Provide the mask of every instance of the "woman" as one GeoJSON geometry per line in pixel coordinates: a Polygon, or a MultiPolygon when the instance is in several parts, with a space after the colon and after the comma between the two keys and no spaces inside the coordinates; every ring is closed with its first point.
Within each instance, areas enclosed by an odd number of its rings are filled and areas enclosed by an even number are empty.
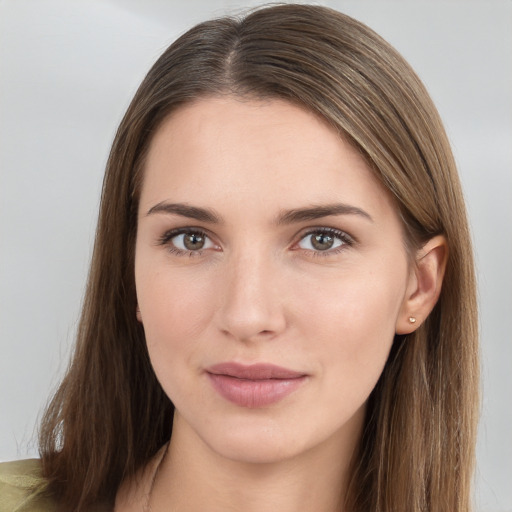
{"type": "MultiPolygon", "coordinates": [[[[95,247],[74,359],[44,418],[40,434],[42,481],[4,488],[32,507],[69,510],[163,510],[468,511],[477,415],[478,377],[475,285],[466,214],[454,162],[437,112],[414,72],[392,48],[368,28],[332,10],[315,6],[284,5],[257,10],[240,20],[224,18],[196,26],[169,47],[143,81],[118,130],[107,167],[95,247]]],[[[5,467],[7,474],[38,472],[21,463],[21,469],[5,467]]]]}

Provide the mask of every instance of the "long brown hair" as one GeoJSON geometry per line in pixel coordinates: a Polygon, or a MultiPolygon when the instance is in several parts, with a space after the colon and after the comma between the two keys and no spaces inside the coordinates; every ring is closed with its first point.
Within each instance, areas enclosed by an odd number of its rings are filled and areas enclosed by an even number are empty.
{"type": "Polygon", "coordinates": [[[134,251],[137,209],[147,146],[162,120],[180,105],[206,95],[228,94],[259,98],[281,98],[295,103],[323,117],[366,158],[376,175],[393,194],[401,214],[408,243],[413,249],[436,234],[444,234],[450,249],[441,297],[428,319],[410,336],[396,336],[386,367],[369,400],[367,418],[346,499],[346,510],[381,512],[465,512],[469,511],[478,403],[478,361],[476,295],[471,245],[462,193],[450,147],[437,112],[420,80],[400,55],[369,28],[347,16],[325,7],[287,4],[258,9],[241,18],[223,18],[199,24],[177,40],[162,55],[144,79],[118,129],[106,169],[96,239],[75,352],[67,374],[49,406],[41,426],[40,443],[44,475],[65,508],[80,511],[99,499],[112,502],[120,482],[146,463],[171,436],[173,405],[158,384],[148,358],[143,331],[135,316],[134,251]]]}

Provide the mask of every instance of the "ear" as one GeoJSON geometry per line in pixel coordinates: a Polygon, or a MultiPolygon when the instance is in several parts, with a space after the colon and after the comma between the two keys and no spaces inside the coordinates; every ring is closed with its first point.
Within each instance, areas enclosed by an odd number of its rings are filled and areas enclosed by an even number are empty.
{"type": "Polygon", "coordinates": [[[139,306],[137,304],[136,309],[136,317],[138,321],[142,323],[142,318],[139,306]]]}
{"type": "Polygon", "coordinates": [[[410,273],[407,289],[396,324],[396,334],[408,334],[416,330],[427,317],[434,307],[440,295],[448,254],[448,246],[444,236],[440,235],[431,239],[418,251],[410,273]]]}

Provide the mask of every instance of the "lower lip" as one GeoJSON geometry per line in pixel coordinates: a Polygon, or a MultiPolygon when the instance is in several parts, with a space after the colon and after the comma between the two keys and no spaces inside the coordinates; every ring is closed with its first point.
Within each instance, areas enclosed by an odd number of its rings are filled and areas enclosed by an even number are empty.
{"type": "Polygon", "coordinates": [[[211,382],[215,390],[223,397],[229,401],[239,406],[249,408],[256,408],[268,406],[278,402],[295,391],[305,380],[307,376],[287,379],[262,379],[254,380],[237,378],[225,375],[208,373],[211,382]]]}

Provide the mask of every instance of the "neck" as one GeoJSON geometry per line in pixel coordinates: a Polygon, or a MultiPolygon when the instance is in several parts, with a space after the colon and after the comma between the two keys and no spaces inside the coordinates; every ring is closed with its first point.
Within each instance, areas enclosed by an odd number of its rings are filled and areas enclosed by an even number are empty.
{"type": "Polygon", "coordinates": [[[168,452],[161,462],[151,491],[150,502],[152,512],[169,509],[174,512],[207,510],[211,512],[243,510],[247,512],[261,512],[271,510],[290,512],[300,510],[306,512],[337,512],[342,511],[351,458],[360,433],[364,410],[352,425],[348,425],[346,431],[337,433],[323,443],[292,458],[265,463],[256,463],[227,459],[209,448],[178,414],[175,418],[173,433],[168,452]]]}

